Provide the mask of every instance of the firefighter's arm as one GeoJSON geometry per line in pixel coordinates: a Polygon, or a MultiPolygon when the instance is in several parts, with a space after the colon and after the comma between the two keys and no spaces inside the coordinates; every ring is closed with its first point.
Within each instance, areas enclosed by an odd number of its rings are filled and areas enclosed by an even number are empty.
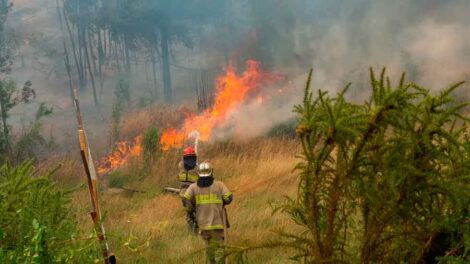
{"type": "Polygon", "coordinates": [[[193,210],[194,204],[194,192],[192,186],[188,186],[190,187],[188,188],[183,196],[183,206],[189,211],[193,210]]]}
{"type": "Polygon", "coordinates": [[[233,195],[225,185],[225,184],[222,183],[222,192],[223,204],[226,205],[230,204],[233,200],[233,195]]]}

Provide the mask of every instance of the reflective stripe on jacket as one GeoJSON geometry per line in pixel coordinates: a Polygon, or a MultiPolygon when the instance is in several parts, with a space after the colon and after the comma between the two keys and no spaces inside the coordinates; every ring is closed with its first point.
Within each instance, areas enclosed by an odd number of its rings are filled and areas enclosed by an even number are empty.
{"type": "Polygon", "coordinates": [[[178,176],[178,180],[181,182],[187,182],[194,183],[198,180],[199,176],[193,171],[181,171],[178,176]]]}
{"type": "Polygon", "coordinates": [[[197,181],[199,177],[197,174],[196,169],[188,171],[184,170],[182,170],[178,175],[178,179],[181,183],[180,187],[181,191],[180,192],[180,196],[183,197],[185,193],[187,188],[193,183],[197,182],[197,181]]]}
{"type": "Polygon", "coordinates": [[[223,220],[223,216],[224,212],[223,207],[224,201],[228,203],[231,199],[231,193],[225,185],[219,181],[214,181],[214,183],[207,187],[200,187],[195,183],[190,185],[186,191],[184,197],[194,203],[196,207],[196,218],[198,225],[201,230],[209,230],[224,229],[223,220]]]}

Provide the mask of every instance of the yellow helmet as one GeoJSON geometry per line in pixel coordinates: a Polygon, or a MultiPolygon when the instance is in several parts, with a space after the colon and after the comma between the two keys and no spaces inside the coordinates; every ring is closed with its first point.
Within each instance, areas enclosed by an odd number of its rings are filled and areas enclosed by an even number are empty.
{"type": "Polygon", "coordinates": [[[212,175],[213,171],[213,170],[209,162],[202,162],[198,167],[198,175],[201,177],[208,177],[212,175]]]}

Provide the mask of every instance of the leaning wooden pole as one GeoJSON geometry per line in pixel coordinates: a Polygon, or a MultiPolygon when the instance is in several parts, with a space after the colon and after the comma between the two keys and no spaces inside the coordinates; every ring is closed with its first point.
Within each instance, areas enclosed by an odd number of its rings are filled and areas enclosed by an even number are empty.
{"type": "Polygon", "coordinates": [[[97,176],[92,157],[89,145],[83,124],[78,98],[75,90],[74,89],[73,96],[78,126],[78,133],[80,152],[86,174],[90,198],[92,206],[92,210],[90,213],[98,239],[102,252],[103,259],[105,264],[112,264],[116,263],[116,259],[114,255],[109,253],[109,249],[105,233],[104,227],[102,223],[102,217],[99,205],[97,186],[97,176]]]}

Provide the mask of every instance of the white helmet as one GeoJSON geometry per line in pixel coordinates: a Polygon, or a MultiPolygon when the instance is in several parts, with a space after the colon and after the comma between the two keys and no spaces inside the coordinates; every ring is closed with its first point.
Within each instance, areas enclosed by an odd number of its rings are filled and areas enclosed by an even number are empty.
{"type": "Polygon", "coordinates": [[[199,164],[198,171],[198,175],[201,177],[208,177],[212,175],[213,171],[213,170],[209,162],[201,162],[203,163],[199,164]]]}

